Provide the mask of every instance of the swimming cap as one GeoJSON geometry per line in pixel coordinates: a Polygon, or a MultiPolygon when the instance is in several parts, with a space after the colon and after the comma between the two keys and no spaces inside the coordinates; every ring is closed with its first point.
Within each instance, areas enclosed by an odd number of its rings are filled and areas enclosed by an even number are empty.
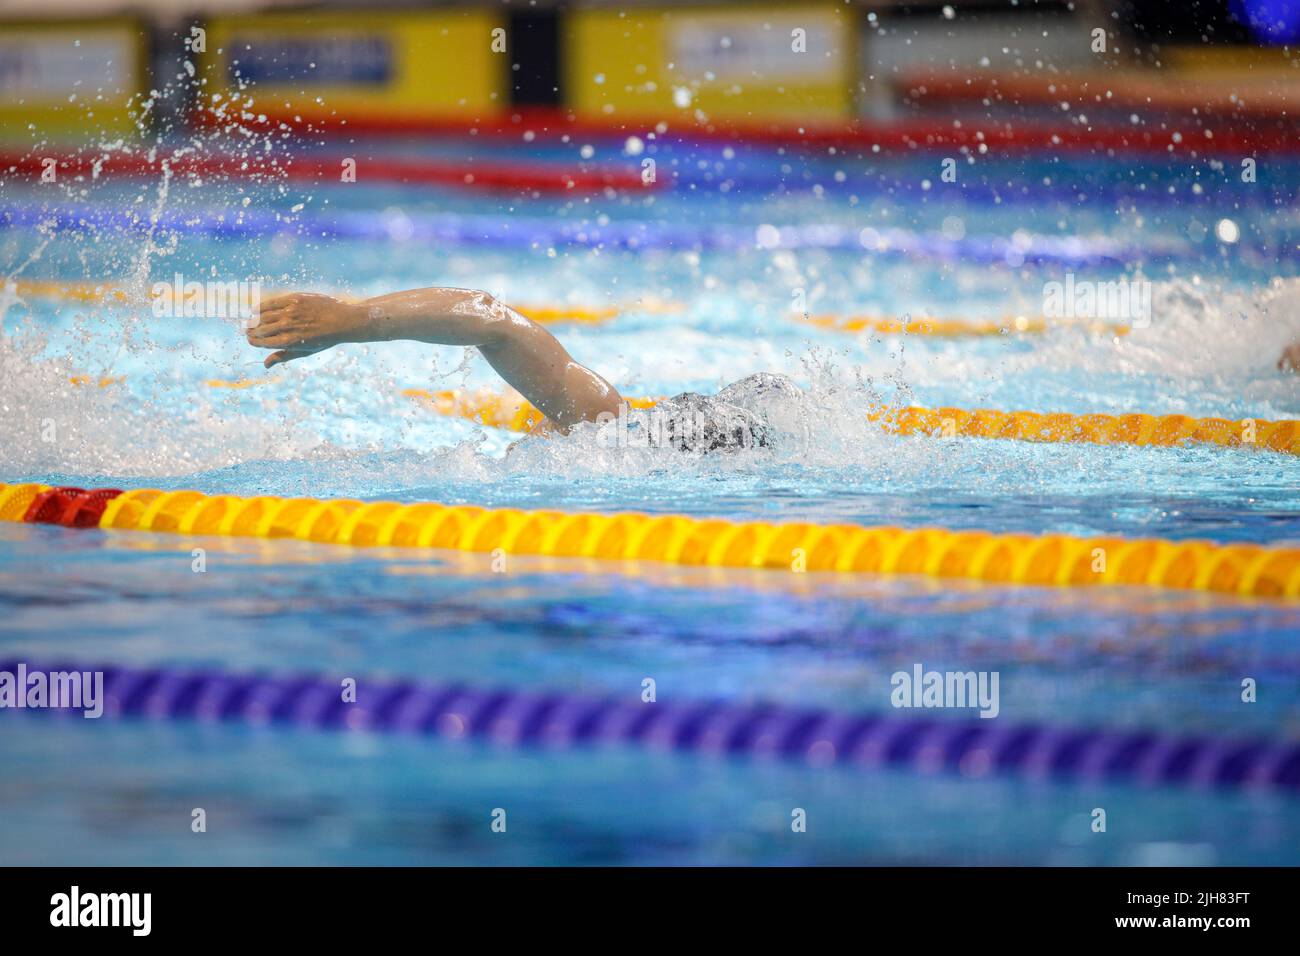
{"type": "Polygon", "coordinates": [[[760,372],[746,377],[722,389],[717,396],[717,400],[745,410],[758,417],[767,428],[769,441],[780,435],[793,437],[806,436],[811,418],[807,394],[789,377],[778,373],[760,372]]]}
{"type": "Polygon", "coordinates": [[[656,404],[653,411],[661,415],[659,432],[662,444],[685,451],[707,452],[724,449],[735,449],[767,446],[770,442],[769,430],[761,417],[750,410],[717,398],[694,393],[683,393],[656,404]]]}
{"type": "Polygon", "coordinates": [[[758,414],[762,414],[763,406],[771,406],[773,402],[788,401],[801,401],[804,395],[803,390],[788,376],[778,373],[761,372],[752,374],[729,385],[718,393],[717,399],[745,408],[758,414]]]}

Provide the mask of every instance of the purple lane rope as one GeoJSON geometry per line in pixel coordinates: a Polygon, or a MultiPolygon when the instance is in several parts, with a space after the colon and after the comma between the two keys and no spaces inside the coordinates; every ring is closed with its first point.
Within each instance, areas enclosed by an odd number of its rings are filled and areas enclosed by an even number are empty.
{"type": "Polygon", "coordinates": [[[340,681],[312,675],[257,676],[204,669],[93,667],[67,662],[44,665],[15,659],[0,663],[0,671],[15,673],[22,662],[29,672],[103,672],[104,717],[208,721],[486,740],[500,744],[558,748],[619,745],[738,758],[778,758],[820,766],[953,772],[969,778],[997,775],[1021,778],[1121,782],[1141,785],[1276,790],[1300,796],[1300,741],[1240,740],[1172,735],[1152,730],[1116,730],[871,714],[857,714],[765,704],[741,705],[723,701],[641,702],[639,697],[611,698],[449,684],[358,680],[356,703],[343,702],[340,681]]]}
{"type": "MultiPolygon", "coordinates": [[[[1205,249],[1181,238],[1153,237],[1138,245],[1100,236],[968,236],[958,239],[893,227],[865,230],[853,224],[743,225],[617,220],[601,223],[540,217],[523,218],[451,213],[432,214],[335,210],[328,214],[302,213],[292,216],[252,209],[228,210],[165,211],[154,220],[139,213],[106,206],[51,207],[13,204],[0,209],[0,228],[42,226],[59,230],[107,229],[142,233],[155,230],[244,238],[278,234],[384,242],[422,241],[499,247],[540,248],[569,246],[632,249],[744,250],[749,249],[827,249],[889,258],[990,263],[1082,265],[1184,260],[1202,257],[1205,249]]],[[[1249,249],[1271,257],[1294,258],[1294,249],[1281,242],[1249,249]]],[[[1249,242],[1245,236],[1237,248],[1245,251],[1249,242]]]]}
{"type": "Polygon", "coordinates": [[[747,169],[697,172],[685,166],[672,172],[677,186],[689,185],[701,191],[716,189],[724,182],[732,195],[743,195],[747,192],[796,194],[814,189],[841,194],[853,194],[864,200],[905,198],[952,207],[953,202],[975,205],[998,205],[1018,203],[1078,205],[1084,202],[1125,206],[1177,207],[1200,206],[1233,209],[1271,209],[1282,212],[1300,205],[1300,196],[1291,184],[1254,189],[1228,180],[1201,182],[1199,192],[1180,182],[1125,183],[1065,181],[1048,185],[1035,181],[965,181],[943,185],[942,194],[918,179],[868,174],[837,176],[842,171],[831,168],[802,169],[797,173],[779,173],[747,169]]]}

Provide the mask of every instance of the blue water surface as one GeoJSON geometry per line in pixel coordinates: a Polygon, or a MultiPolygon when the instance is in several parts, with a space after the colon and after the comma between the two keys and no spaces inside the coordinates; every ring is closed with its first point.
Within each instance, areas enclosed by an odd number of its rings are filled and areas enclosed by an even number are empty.
{"type": "MultiPolygon", "coordinates": [[[[758,370],[789,373],[814,399],[806,438],[787,447],[708,456],[600,447],[589,432],[509,446],[518,436],[435,415],[405,390],[501,387],[475,352],[407,343],[339,348],[265,373],[235,319],[155,317],[145,304],[91,304],[5,296],[0,344],[0,480],[51,483],[725,517],[1300,544],[1300,457],[1248,449],[1056,445],[885,436],[865,423],[873,403],[1277,419],[1300,417],[1300,386],[1274,366],[1283,345],[1299,338],[1298,163],[1271,159],[1254,191],[1207,157],[1190,160],[979,159],[944,193],[935,156],[821,155],[648,141],[666,189],[531,198],[366,182],[347,185],[93,182],[52,192],[10,181],[0,186],[0,208],[29,224],[0,227],[0,265],[10,278],[119,281],[139,290],[178,274],[367,296],[427,284],[483,288],[514,304],[617,306],[614,322],[553,327],[568,349],[631,396],[712,390],[758,370]],[[834,332],[799,322],[803,312],[991,318],[1039,313],[1045,284],[1072,272],[1079,279],[1147,278],[1154,283],[1151,324],[1122,336],[1064,324],[1041,334],[959,339],[834,332]],[[402,220],[456,216],[459,223],[641,223],[677,237],[661,248],[403,239],[402,220]],[[124,211],[160,207],[194,222],[243,209],[292,217],[298,204],[319,223],[344,214],[399,224],[387,241],[314,235],[299,226],[243,236],[175,225],[150,233],[118,223],[124,211]],[[1115,243],[1121,259],[969,261],[953,242],[1017,235],[1115,243]],[[787,246],[762,229],[831,226],[928,237],[924,251],[787,246]],[[103,210],[104,219],[44,229],[31,216],[103,210]],[[756,238],[747,247],[711,248],[700,237],[721,226],[756,238]],[[1226,218],[1240,239],[1218,238],[1226,218]]],[[[892,673],[913,668],[999,672],[1002,721],[1284,741],[1300,739],[1300,609],[1297,604],[1122,587],[1084,591],[513,558],[500,574],[485,555],[355,550],[300,542],[181,537],[0,523],[0,657],[269,673],[399,678],[638,699],[649,676],[662,700],[723,700],[889,714],[892,673]],[[1245,678],[1259,687],[1255,703],[1241,701],[1245,678]]],[[[466,743],[231,725],[64,720],[0,714],[0,863],[709,864],[1296,864],[1300,806],[1295,796],[901,771],[865,772],[624,748],[541,752],[466,743]],[[194,807],[208,811],[208,833],[190,832],[194,807]],[[496,807],[509,811],[508,834],[489,829],[496,807]],[[792,808],[808,811],[807,833],[790,831],[792,808]],[[1108,832],[1091,832],[1094,808],[1107,809],[1108,832]]],[[[365,155],[520,161],[519,143],[364,143],[365,155]]],[[[583,144],[537,144],[523,161],[572,167],[583,144]]],[[[595,142],[588,163],[638,168],[622,139],[595,142]]]]}

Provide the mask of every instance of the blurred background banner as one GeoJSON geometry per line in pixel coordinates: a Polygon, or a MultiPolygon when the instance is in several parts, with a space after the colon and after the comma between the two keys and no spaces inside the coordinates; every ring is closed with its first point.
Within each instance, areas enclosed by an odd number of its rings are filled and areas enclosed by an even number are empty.
{"type": "MultiPolygon", "coordinates": [[[[1293,116],[1300,105],[1300,69],[1294,45],[1300,28],[1300,0],[1214,0],[1191,7],[1149,0],[1019,3],[838,3],[827,0],[722,3],[658,2],[320,4],[300,9],[276,0],[205,0],[181,12],[161,0],[54,0],[41,6],[46,20],[33,19],[30,4],[0,0],[0,131],[11,141],[29,127],[39,135],[61,135],[86,129],[130,130],[129,100],[202,69],[206,94],[244,92],[240,120],[401,131],[506,127],[520,111],[597,126],[670,125],[677,128],[792,131],[919,119],[951,128],[952,114],[1070,124],[1073,109],[1103,123],[1130,126],[1130,116],[1293,116]]],[[[140,113],[147,123],[184,116],[173,97],[140,113]]]]}
{"type": "Polygon", "coordinates": [[[144,22],[125,17],[91,21],[43,22],[32,20],[0,20],[0,128],[33,126],[43,132],[77,132],[90,120],[105,133],[127,133],[134,127],[127,104],[147,91],[147,35],[144,22]]]}
{"type": "Polygon", "coordinates": [[[628,11],[609,9],[576,9],[565,19],[567,103],[582,117],[624,119],[669,117],[690,119],[698,113],[722,120],[769,119],[820,121],[849,118],[853,110],[857,10],[842,4],[812,2],[798,5],[741,4],[718,7],[635,7],[628,11]]]}
{"type": "Polygon", "coordinates": [[[368,11],[359,9],[354,12],[284,12],[259,15],[215,16],[208,21],[207,60],[212,83],[236,91],[241,83],[255,87],[258,113],[293,115],[309,121],[354,115],[376,121],[406,122],[482,116],[501,109],[506,100],[507,58],[492,48],[495,39],[504,52],[506,19],[494,10],[368,11]]]}

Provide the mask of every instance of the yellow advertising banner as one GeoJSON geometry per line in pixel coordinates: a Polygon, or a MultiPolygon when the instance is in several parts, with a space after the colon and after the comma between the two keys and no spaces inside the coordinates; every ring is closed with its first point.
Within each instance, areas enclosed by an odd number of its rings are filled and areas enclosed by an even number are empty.
{"type": "Polygon", "coordinates": [[[810,2],[784,5],[747,4],[719,6],[575,10],[568,15],[564,38],[566,95],[569,105],[584,119],[781,122],[849,120],[853,114],[856,53],[856,13],[841,3],[810,2]]]}
{"type": "Polygon", "coordinates": [[[6,141],[70,133],[121,136],[136,130],[132,105],[139,111],[145,91],[147,46],[144,30],[135,20],[125,18],[109,20],[44,22],[0,21],[0,125],[6,141]]]}
{"type": "Polygon", "coordinates": [[[419,122],[493,115],[507,106],[508,59],[506,19],[494,11],[453,8],[427,12],[292,12],[212,18],[207,24],[205,71],[209,91],[228,93],[244,86],[244,96],[253,98],[252,113],[282,116],[289,112],[307,119],[333,117],[359,121],[419,122]]]}

